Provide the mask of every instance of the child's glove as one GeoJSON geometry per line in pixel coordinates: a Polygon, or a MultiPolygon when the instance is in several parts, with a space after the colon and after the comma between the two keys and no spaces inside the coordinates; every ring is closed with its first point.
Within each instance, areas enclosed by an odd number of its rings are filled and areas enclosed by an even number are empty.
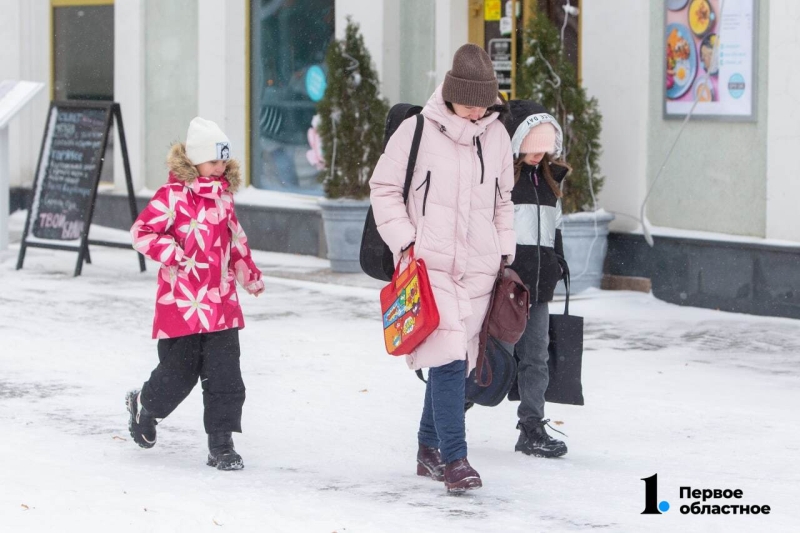
{"type": "Polygon", "coordinates": [[[258,280],[244,286],[245,290],[250,294],[256,296],[260,295],[265,289],[264,283],[262,280],[258,280]]]}

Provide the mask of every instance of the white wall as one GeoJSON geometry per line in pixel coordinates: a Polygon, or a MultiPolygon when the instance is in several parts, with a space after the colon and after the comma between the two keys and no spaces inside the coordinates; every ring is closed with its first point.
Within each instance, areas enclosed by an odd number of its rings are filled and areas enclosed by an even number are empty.
{"type": "Polygon", "coordinates": [[[399,2],[395,0],[335,0],[335,34],[337,39],[344,39],[348,16],[352,17],[353,21],[359,24],[366,46],[370,53],[381,82],[381,92],[392,102],[396,102],[399,96],[399,47],[395,41],[399,39],[399,33],[392,30],[390,25],[394,24],[399,27],[399,2]]]}
{"type": "MultiPolygon", "coordinates": [[[[20,68],[21,27],[20,12],[22,8],[20,0],[0,0],[0,13],[4,13],[0,20],[0,81],[5,80],[20,79],[21,75],[20,68]]],[[[19,118],[10,123],[10,142],[9,153],[10,157],[9,166],[11,186],[20,186],[20,171],[19,144],[18,140],[19,134],[19,118]]]]}
{"type": "MultiPolygon", "coordinates": [[[[769,2],[761,0],[758,4],[757,72],[753,75],[756,87],[755,122],[727,122],[693,119],[688,123],[648,201],[647,212],[649,219],[655,226],[765,238],[766,230],[767,120],[768,98],[767,80],[769,69],[781,67],[768,64],[769,2]]],[[[681,127],[682,120],[667,120],[663,119],[664,10],[652,8],[650,19],[650,78],[651,82],[648,129],[648,181],[654,179],[681,127]]]]}
{"type": "Polygon", "coordinates": [[[198,115],[216,122],[231,140],[233,155],[242,165],[243,175],[247,175],[245,150],[247,138],[246,125],[246,30],[246,3],[242,1],[210,0],[198,0],[198,92],[197,97],[198,115]],[[218,38],[208,38],[208,36],[218,36],[218,38]]]}
{"type": "MultiPolygon", "coordinates": [[[[171,142],[183,142],[189,122],[194,116],[202,116],[218,123],[231,140],[235,157],[241,162],[246,173],[246,101],[245,40],[246,2],[218,0],[205,0],[164,3],[159,1],[115,0],[115,98],[122,107],[135,190],[158,188],[166,179],[165,158],[171,142]]],[[[124,177],[120,151],[116,150],[115,157],[117,190],[124,191],[124,177]]]]}
{"type": "MultiPolygon", "coordinates": [[[[400,32],[403,9],[408,9],[409,5],[397,0],[336,0],[336,38],[344,37],[347,16],[352,16],[353,20],[359,23],[366,44],[371,54],[381,81],[383,95],[387,97],[392,104],[401,100],[401,85],[402,62],[407,60],[405,51],[414,35],[407,35],[400,32]]],[[[436,78],[434,87],[443,81],[445,73],[450,69],[453,55],[457,49],[468,41],[468,0],[430,0],[435,2],[435,66],[436,78]]],[[[417,81],[425,86],[432,85],[426,75],[417,81]]]]}
{"type": "Polygon", "coordinates": [[[142,89],[146,94],[145,119],[145,184],[150,189],[156,189],[166,182],[167,174],[165,162],[171,143],[184,141],[189,123],[198,113],[198,9],[196,0],[145,0],[145,83],[142,89]]]}
{"type": "Polygon", "coordinates": [[[453,56],[458,48],[468,42],[468,0],[435,0],[435,17],[436,73],[436,85],[442,83],[447,72],[451,69],[453,56]]]}
{"type": "Polygon", "coordinates": [[[436,86],[436,73],[435,40],[436,35],[435,20],[435,13],[436,3],[429,0],[403,0],[400,18],[400,32],[403,37],[399,101],[418,104],[425,104],[436,86]]]}
{"type": "Polygon", "coordinates": [[[383,94],[392,103],[397,103],[400,99],[401,64],[404,58],[406,36],[401,36],[401,2],[394,0],[385,0],[384,9],[383,29],[382,68],[379,72],[382,87],[381,88],[383,94]]]}
{"type": "MultiPolygon", "coordinates": [[[[145,121],[146,95],[143,89],[145,85],[145,14],[146,4],[138,0],[116,0],[114,7],[114,98],[120,105],[135,192],[145,186],[145,121]]],[[[126,193],[124,169],[121,154],[120,143],[117,137],[114,153],[114,166],[115,190],[126,193]]]]}
{"type": "Polygon", "coordinates": [[[648,65],[650,60],[649,47],[650,9],[660,9],[640,0],[615,0],[613,9],[609,9],[608,0],[582,0],[582,38],[581,47],[583,84],[589,95],[597,98],[603,118],[601,139],[602,153],[599,165],[606,182],[599,196],[599,204],[607,210],[619,213],[611,227],[618,231],[630,231],[639,227],[639,222],[629,217],[638,217],[641,203],[646,192],[648,103],[651,90],[648,65]],[[622,33],[611,28],[624,28],[624,60],[619,54],[608,51],[619,50],[622,33]],[[624,75],[619,75],[621,62],[636,66],[624,69],[624,75]]]}
{"type": "Polygon", "coordinates": [[[31,186],[33,179],[49,103],[50,83],[49,64],[49,0],[0,0],[0,75],[0,79],[20,79],[30,81],[44,82],[46,86],[19,114],[9,125],[10,149],[10,183],[12,187],[21,186],[31,186]]]}
{"type": "MultiPolygon", "coordinates": [[[[800,184],[797,155],[800,144],[800,104],[797,97],[797,89],[800,84],[800,71],[796,67],[800,52],[800,42],[797,37],[797,29],[800,25],[800,4],[794,0],[771,0],[769,8],[769,33],[768,58],[770,67],[768,78],[767,187],[766,238],[800,241],[800,210],[797,205],[800,200],[800,184]]],[[[766,21],[761,20],[762,28],[766,27],[766,21]]]]}
{"type": "Polygon", "coordinates": [[[20,41],[19,37],[20,29],[20,18],[21,0],[0,0],[0,9],[3,15],[0,19],[0,79],[11,79],[17,75],[19,68],[19,55],[20,41]]]}

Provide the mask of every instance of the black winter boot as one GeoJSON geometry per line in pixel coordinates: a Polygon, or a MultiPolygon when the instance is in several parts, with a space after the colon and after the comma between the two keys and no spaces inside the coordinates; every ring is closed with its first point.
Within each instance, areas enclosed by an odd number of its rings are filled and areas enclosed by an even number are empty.
{"type": "Polygon", "coordinates": [[[129,432],[134,441],[142,448],[152,448],[156,443],[156,427],[157,422],[147,411],[143,406],[141,402],[141,390],[132,390],[126,394],[126,406],[130,414],[129,421],[129,432]]]}
{"type": "Polygon", "coordinates": [[[532,456],[551,458],[563,456],[567,453],[567,447],[564,442],[550,437],[546,431],[545,426],[551,427],[548,425],[549,419],[545,419],[540,421],[535,421],[517,424],[520,434],[515,450],[532,456]]]}
{"type": "Polygon", "coordinates": [[[208,435],[208,442],[209,452],[207,464],[209,466],[215,467],[220,470],[238,470],[244,468],[242,457],[235,451],[231,432],[216,432],[208,435]]]}

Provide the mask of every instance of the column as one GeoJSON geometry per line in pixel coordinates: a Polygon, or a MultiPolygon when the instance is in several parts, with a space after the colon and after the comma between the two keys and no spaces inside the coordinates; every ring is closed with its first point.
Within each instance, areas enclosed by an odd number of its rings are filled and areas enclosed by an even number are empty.
{"type": "MultiPolygon", "coordinates": [[[[146,104],[144,23],[146,3],[139,0],[116,0],[114,7],[114,47],[115,51],[114,66],[114,96],[121,108],[134,187],[135,192],[145,187],[145,108],[146,104]]],[[[125,175],[120,148],[114,149],[114,168],[115,190],[121,193],[126,193],[125,175]]],[[[121,146],[117,135],[115,144],[117,148],[121,146]]]]}

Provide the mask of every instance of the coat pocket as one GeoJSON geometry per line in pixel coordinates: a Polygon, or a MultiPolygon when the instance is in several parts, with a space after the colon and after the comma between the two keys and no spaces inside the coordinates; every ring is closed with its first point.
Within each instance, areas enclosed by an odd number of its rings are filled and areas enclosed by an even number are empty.
{"type": "Polygon", "coordinates": [[[428,171],[425,179],[416,189],[417,192],[424,186],[425,188],[423,197],[422,212],[422,216],[425,216],[426,210],[427,199],[430,186],[431,173],[432,172],[428,171]]]}

